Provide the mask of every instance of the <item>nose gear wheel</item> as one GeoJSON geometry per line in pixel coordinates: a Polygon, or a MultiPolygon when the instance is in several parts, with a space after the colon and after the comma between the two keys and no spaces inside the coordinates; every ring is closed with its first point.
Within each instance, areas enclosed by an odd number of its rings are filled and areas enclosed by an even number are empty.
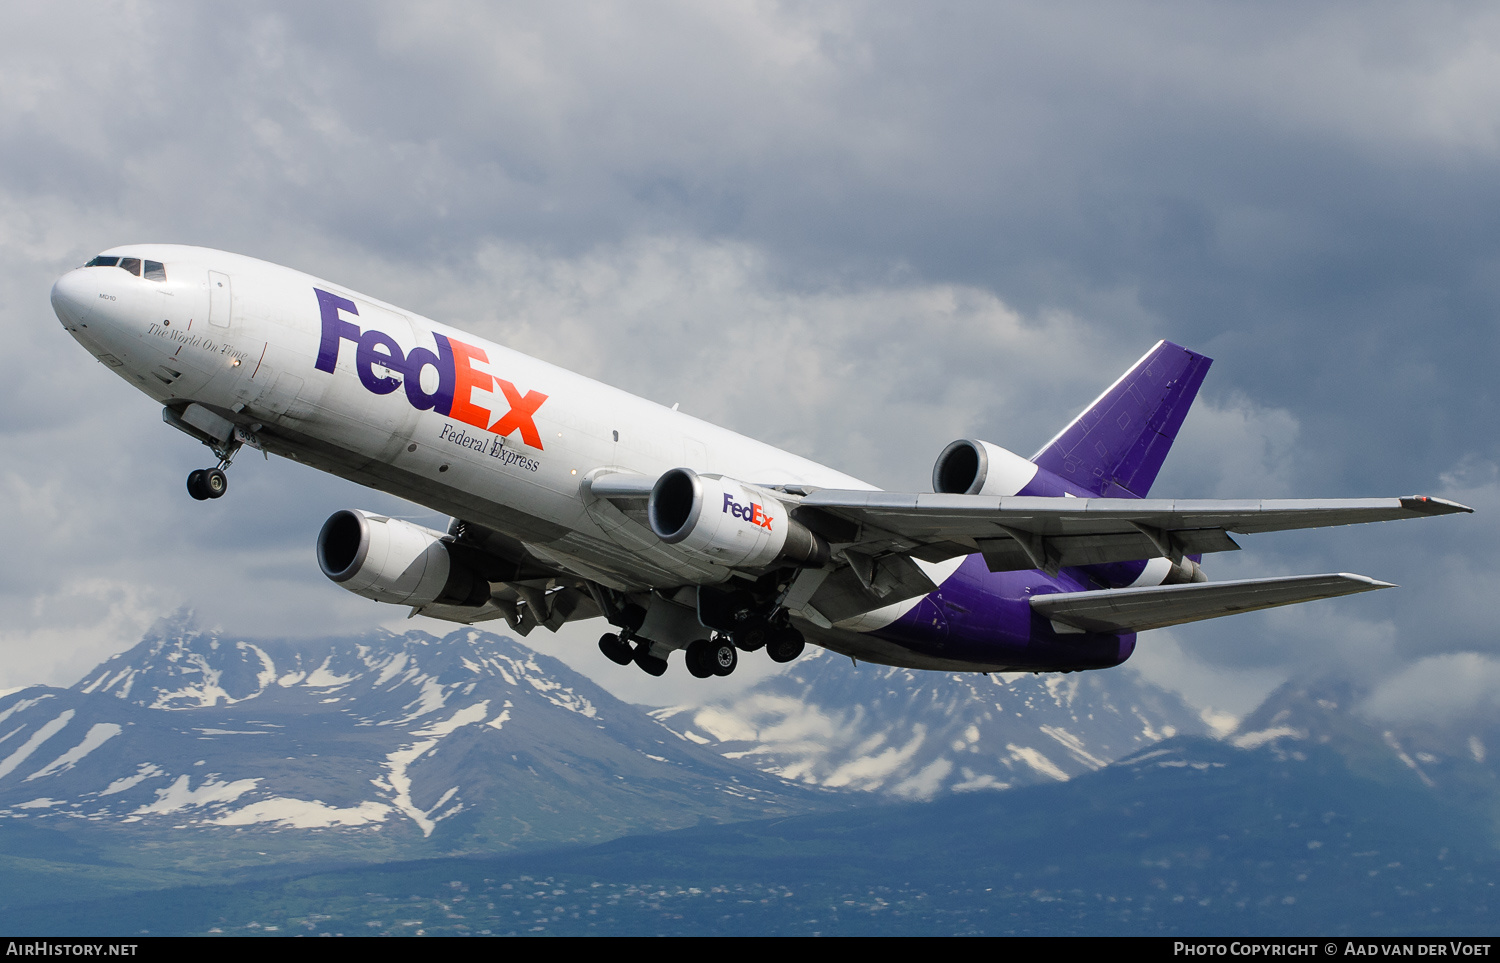
{"type": "Polygon", "coordinates": [[[218,467],[210,469],[198,469],[189,474],[187,481],[187,488],[190,495],[197,500],[215,499],[221,497],[227,492],[228,484],[227,477],[224,471],[218,467]]]}
{"type": "Polygon", "coordinates": [[[193,470],[187,478],[187,491],[196,500],[218,499],[227,492],[228,484],[226,471],[242,444],[237,438],[231,438],[226,444],[215,444],[210,446],[219,459],[218,465],[214,468],[193,470]]]}

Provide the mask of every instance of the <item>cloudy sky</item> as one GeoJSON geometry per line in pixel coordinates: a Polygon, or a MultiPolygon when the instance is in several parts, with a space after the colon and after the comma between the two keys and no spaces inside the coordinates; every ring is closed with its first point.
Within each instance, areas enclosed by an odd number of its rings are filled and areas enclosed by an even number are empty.
{"type": "MultiPolygon", "coordinates": [[[[422,516],[422,510],[289,463],[240,457],[225,500],[193,503],[182,481],[208,454],[160,422],[158,410],[69,339],[49,310],[51,280],[104,248],[133,241],[170,241],[227,249],[296,266],[898,489],[926,486],[933,458],[951,438],[977,435],[1028,455],[1158,338],[1171,338],[1217,360],[1154,494],[1192,496],[1448,495],[1477,507],[1476,516],[1243,540],[1246,552],[1209,559],[1216,578],[1350,570],[1401,583],[1400,590],[1143,635],[1133,666],[1211,709],[1240,713],[1280,679],[1319,671],[1358,675],[1376,686],[1372,713],[1492,711],[1500,670],[1494,622],[1500,277],[1500,14],[1487,5],[637,3],[545,4],[25,4],[9,6],[0,46],[0,321],[7,347],[0,389],[0,686],[69,682],[180,604],[242,635],[317,634],[399,623],[400,612],[347,594],[321,579],[311,548],[322,519],[343,506],[422,516]]],[[[680,671],[649,687],[643,674],[602,663],[588,626],[555,640],[534,639],[632,698],[672,701],[707,690],[680,671]]]]}

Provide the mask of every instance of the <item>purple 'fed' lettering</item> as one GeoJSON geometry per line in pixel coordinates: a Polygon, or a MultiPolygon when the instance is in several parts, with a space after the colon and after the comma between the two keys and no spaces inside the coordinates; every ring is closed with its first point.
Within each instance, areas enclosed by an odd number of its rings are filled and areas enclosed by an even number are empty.
{"type": "Polygon", "coordinates": [[[436,352],[419,346],[405,353],[392,335],[374,328],[363,330],[340,312],[358,317],[357,305],[349,299],[315,288],[321,319],[321,336],[315,369],[335,373],[343,341],[355,344],[355,371],[363,387],[377,395],[389,394],[404,385],[408,402],[417,410],[430,410],[504,437],[518,431],[524,444],[542,451],[541,437],[533,418],[548,396],[532,389],[523,395],[511,384],[479,366],[489,361],[484,350],[434,332],[436,352]],[[488,425],[490,412],[470,402],[473,390],[490,391],[498,385],[510,410],[488,425]],[[435,390],[429,393],[422,385],[422,372],[430,366],[438,376],[435,390]]]}
{"type": "Polygon", "coordinates": [[[744,504],[736,502],[731,494],[726,493],[724,497],[723,512],[750,522],[769,531],[772,530],[772,516],[765,512],[762,506],[756,503],[744,504]]]}

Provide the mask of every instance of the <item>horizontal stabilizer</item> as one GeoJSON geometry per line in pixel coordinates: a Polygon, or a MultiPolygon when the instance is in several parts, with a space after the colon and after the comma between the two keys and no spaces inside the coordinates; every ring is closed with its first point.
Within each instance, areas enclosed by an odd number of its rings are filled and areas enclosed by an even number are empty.
{"type": "Polygon", "coordinates": [[[1204,583],[1198,583],[1053,594],[1034,597],[1030,603],[1034,611],[1056,623],[1091,632],[1112,633],[1135,632],[1291,604],[1393,587],[1389,583],[1354,574],[1340,573],[1204,583]]]}

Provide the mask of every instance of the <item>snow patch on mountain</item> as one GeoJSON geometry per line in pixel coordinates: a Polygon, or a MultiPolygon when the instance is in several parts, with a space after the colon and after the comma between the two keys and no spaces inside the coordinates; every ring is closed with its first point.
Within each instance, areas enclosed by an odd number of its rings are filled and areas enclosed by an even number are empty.
{"type": "Polygon", "coordinates": [[[439,817],[434,817],[433,812],[453,795],[458,787],[452,787],[443,795],[438,806],[423,810],[414,804],[412,797],[412,781],[409,771],[412,764],[420,757],[438,745],[439,740],[435,738],[409,745],[388,754],[386,758],[387,776],[371,780],[374,785],[394,794],[393,805],[417,824],[424,836],[430,836],[436,826],[439,817]]]}
{"type": "Polygon", "coordinates": [[[461,709],[456,712],[447,720],[431,724],[427,727],[413,732],[414,736],[447,736],[460,727],[484,721],[488,714],[488,699],[461,709]]]}
{"type": "MultiPolygon", "coordinates": [[[[49,692],[36,697],[19,699],[10,706],[0,712],[0,724],[16,713],[28,710],[44,701],[54,697],[49,692]]],[[[0,738],[0,742],[4,742],[19,729],[13,729],[5,737],[0,738]]]]}
{"type": "Polygon", "coordinates": [[[27,781],[43,778],[72,768],[86,756],[109,740],[123,731],[120,725],[112,723],[99,723],[92,725],[81,742],[46,766],[27,777],[27,781]]]}
{"type": "Polygon", "coordinates": [[[362,826],[383,822],[394,809],[390,806],[376,801],[366,801],[355,806],[342,808],[327,805],[320,800],[305,800],[278,796],[253,803],[213,820],[214,825],[241,826],[261,824],[300,829],[362,826]]]}
{"type": "Polygon", "coordinates": [[[0,778],[7,776],[30,757],[40,746],[68,724],[75,714],[74,709],[68,709],[42,726],[21,746],[0,762],[0,778]]]}
{"type": "Polygon", "coordinates": [[[1251,732],[1247,732],[1235,735],[1230,740],[1236,747],[1246,749],[1254,749],[1280,738],[1287,738],[1300,739],[1306,738],[1306,733],[1289,726],[1279,726],[1251,732]]]}
{"type": "Polygon", "coordinates": [[[1058,781],[1067,781],[1069,777],[1067,773],[1056,765],[1046,756],[1034,748],[1007,744],[1006,748],[1013,758],[1027,765],[1037,772],[1058,781]]]}
{"type": "Polygon", "coordinates": [[[124,792],[149,779],[166,774],[164,770],[152,763],[141,763],[133,775],[114,780],[103,790],[98,793],[99,796],[108,796],[124,792]]]}
{"type": "Polygon", "coordinates": [[[257,778],[252,778],[229,781],[216,778],[217,773],[206,777],[195,790],[191,786],[191,777],[185,774],[178,777],[170,787],[156,791],[156,801],[134,810],[134,815],[165,814],[177,812],[190,808],[199,808],[218,803],[232,802],[256,787],[261,780],[257,778]]]}

